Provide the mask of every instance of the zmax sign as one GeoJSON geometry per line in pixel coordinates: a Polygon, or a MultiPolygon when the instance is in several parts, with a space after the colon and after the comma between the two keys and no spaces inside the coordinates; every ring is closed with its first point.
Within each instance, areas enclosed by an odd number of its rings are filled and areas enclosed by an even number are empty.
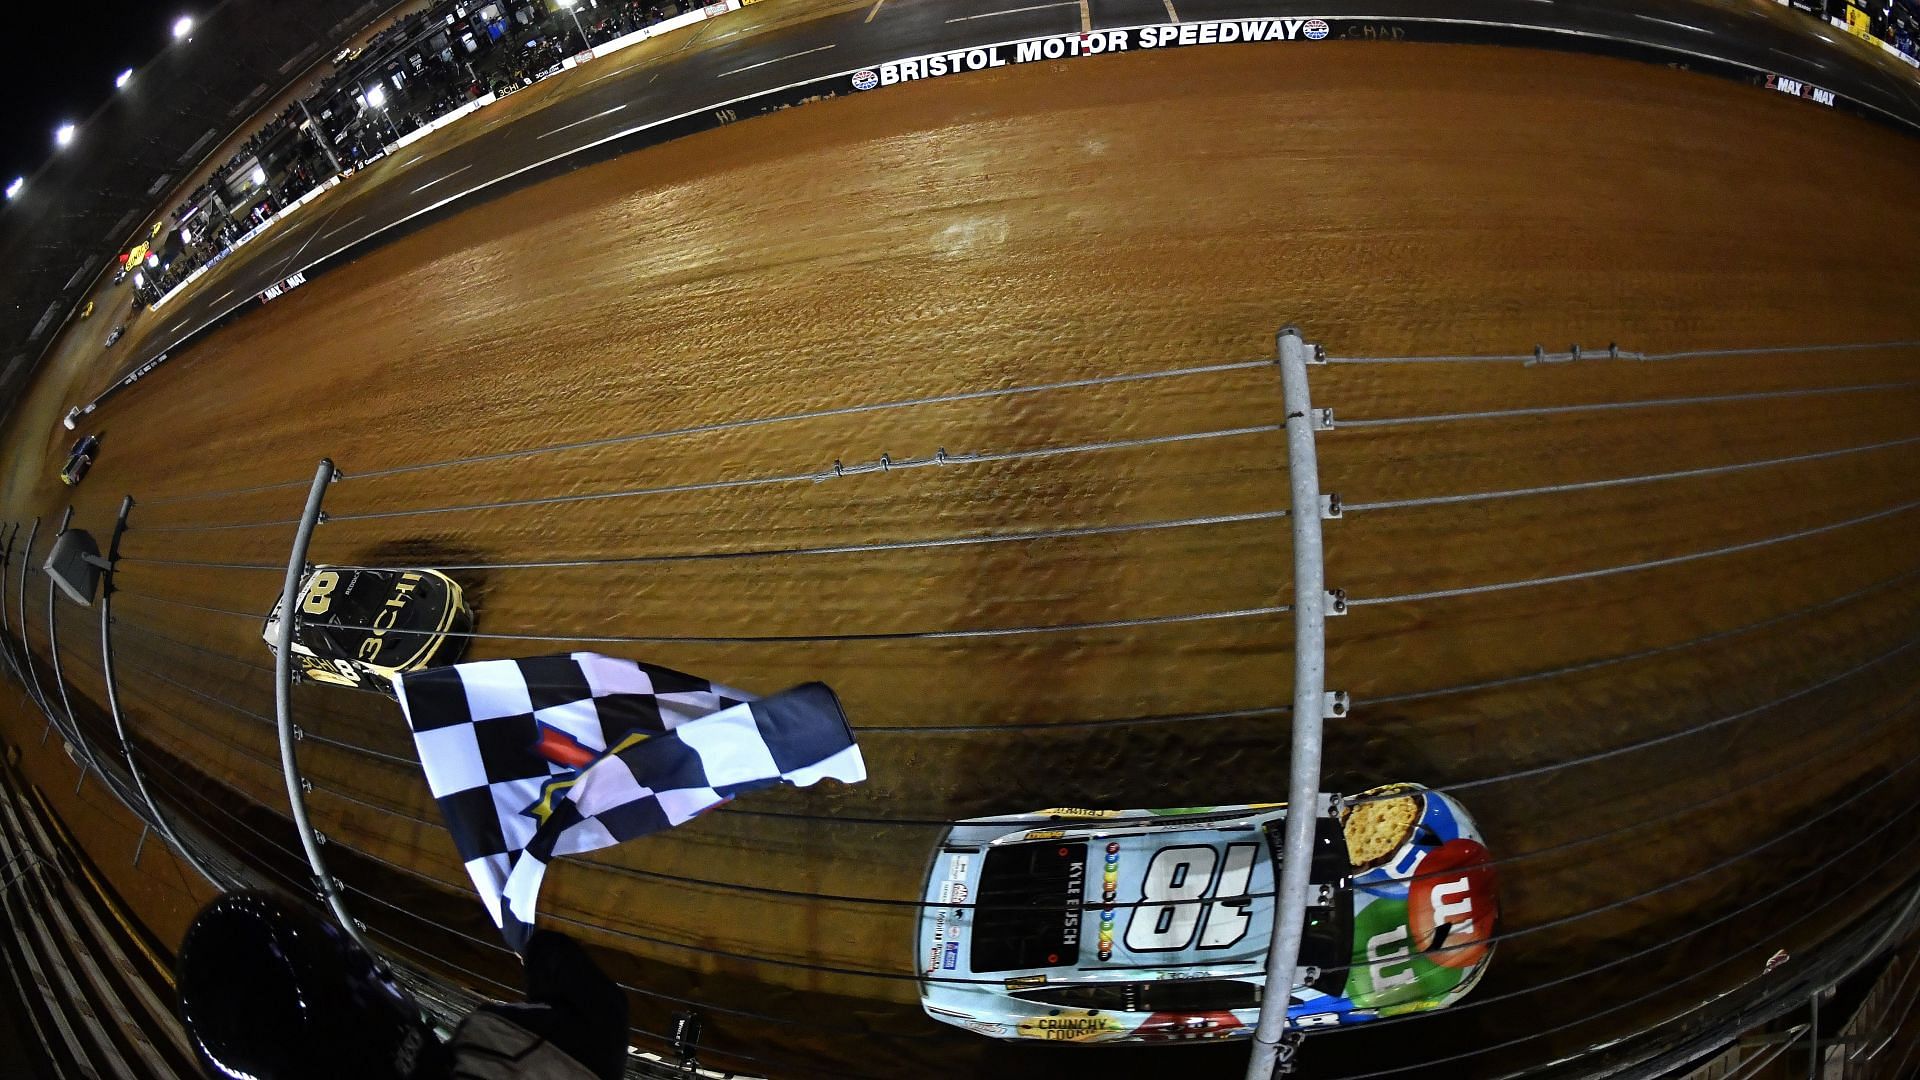
{"type": "Polygon", "coordinates": [[[1209,21],[1065,34],[985,47],[932,54],[890,62],[852,74],[853,88],[862,90],[967,71],[1091,55],[1193,45],[1326,39],[1331,30],[1324,18],[1263,19],[1209,21]]]}
{"type": "Polygon", "coordinates": [[[1784,76],[1769,74],[1766,79],[1766,87],[1788,95],[1809,99],[1823,105],[1831,107],[1835,106],[1835,95],[1833,91],[1784,76]]]}

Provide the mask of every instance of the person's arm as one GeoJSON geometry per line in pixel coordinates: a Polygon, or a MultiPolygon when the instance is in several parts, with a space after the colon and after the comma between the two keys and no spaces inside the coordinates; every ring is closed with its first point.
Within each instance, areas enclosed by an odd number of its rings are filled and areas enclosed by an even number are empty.
{"type": "Polygon", "coordinates": [[[534,932],[524,952],[527,1006],[499,1005],[483,1007],[544,1038],[604,1080],[618,1080],[624,1073],[628,1046],[628,1004],[624,991],[594,963],[574,939],[556,932],[543,930],[534,932]]]}

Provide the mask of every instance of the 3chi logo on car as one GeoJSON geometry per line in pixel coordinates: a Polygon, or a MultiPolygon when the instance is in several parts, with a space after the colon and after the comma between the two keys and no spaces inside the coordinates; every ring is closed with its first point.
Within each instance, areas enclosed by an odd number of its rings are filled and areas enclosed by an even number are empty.
{"type": "Polygon", "coordinates": [[[864,69],[852,74],[852,85],[854,89],[863,91],[872,89],[879,85],[879,74],[872,69],[864,69]]]}
{"type": "Polygon", "coordinates": [[[1314,18],[1306,21],[1302,26],[1301,32],[1303,36],[1310,40],[1322,40],[1330,34],[1330,25],[1324,19],[1314,18]]]}

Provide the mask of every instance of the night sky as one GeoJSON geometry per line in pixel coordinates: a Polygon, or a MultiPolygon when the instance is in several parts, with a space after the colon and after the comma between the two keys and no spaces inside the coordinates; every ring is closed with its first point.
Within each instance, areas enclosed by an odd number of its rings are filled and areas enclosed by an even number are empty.
{"type": "Polygon", "coordinates": [[[171,42],[170,26],[181,14],[193,14],[214,7],[213,0],[82,0],[70,3],[30,0],[7,6],[5,25],[9,57],[0,73],[0,187],[17,176],[29,177],[54,152],[53,131],[62,120],[81,122],[114,92],[113,79],[124,69],[142,67],[171,42]]]}

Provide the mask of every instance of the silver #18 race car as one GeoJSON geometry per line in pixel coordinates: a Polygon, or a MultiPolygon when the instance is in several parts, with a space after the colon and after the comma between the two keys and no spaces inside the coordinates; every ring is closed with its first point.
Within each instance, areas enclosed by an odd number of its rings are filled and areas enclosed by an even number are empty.
{"type": "MultiPolygon", "coordinates": [[[[300,676],[315,682],[396,695],[391,680],[397,675],[459,660],[473,623],[460,586],[445,574],[430,569],[398,570],[320,566],[308,571],[299,588],[299,616],[294,627],[291,650],[294,669],[300,676]]],[[[281,606],[277,603],[264,625],[263,636],[272,651],[277,643],[281,606]]]]}
{"type": "MultiPolygon", "coordinates": [[[[1252,1034],[1265,988],[1264,965],[1273,919],[1286,806],[1267,804],[1152,811],[1050,810],[957,822],[934,857],[917,938],[923,1008],[936,1019],[998,1038],[1110,1043],[1245,1037],[1252,1034]]],[[[1299,1027],[1354,1023],[1449,1005],[1475,986],[1489,961],[1497,912],[1495,877],[1476,826],[1457,801],[1417,785],[1397,783],[1368,793],[1383,797],[1319,822],[1311,868],[1319,905],[1309,908],[1297,985],[1290,987],[1289,1017],[1299,1027]]]]}

